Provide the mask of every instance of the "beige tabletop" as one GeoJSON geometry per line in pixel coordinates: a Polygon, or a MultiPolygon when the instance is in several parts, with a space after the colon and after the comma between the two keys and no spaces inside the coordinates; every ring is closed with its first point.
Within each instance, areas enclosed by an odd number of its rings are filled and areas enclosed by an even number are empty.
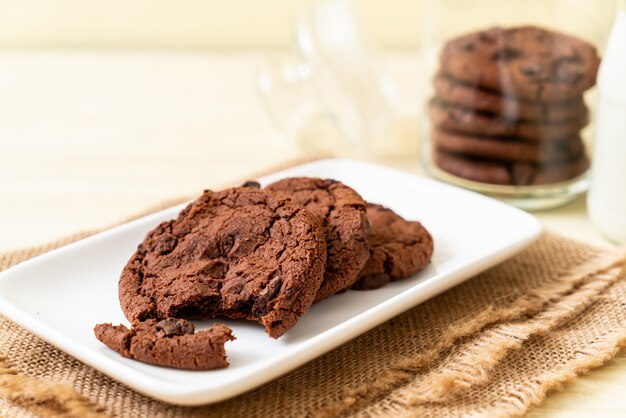
{"type": "MultiPolygon", "coordinates": [[[[33,51],[0,51],[0,251],[35,245],[77,231],[106,226],[164,200],[196,193],[207,187],[217,187],[297,157],[310,155],[312,151],[301,148],[274,128],[259,101],[254,82],[254,74],[270,54],[257,52],[218,54],[151,52],[33,51]]],[[[555,417],[622,416],[626,413],[626,358],[622,355],[605,367],[582,377],[532,411],[530,415],[555,417]]],[[[546,228],[590,244],[609,245],[588,220],[584,198],[564,207],[536,214],[546,228]]],[[[388,54],[385,64],[401,87],[405,107],[417,106],[418,91],[415,81],[419,68],[418,58],[409,52],[388,54]]],[[[364,159],[420,174],[416,144],[412,144],[400,156],[356,153],[344,150],[336,154],[364,159]]]]}

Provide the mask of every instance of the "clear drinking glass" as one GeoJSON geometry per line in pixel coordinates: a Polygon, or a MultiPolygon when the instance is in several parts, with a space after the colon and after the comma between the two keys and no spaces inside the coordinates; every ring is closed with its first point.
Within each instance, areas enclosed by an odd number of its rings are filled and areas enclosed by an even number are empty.
{"type": "Polygon", "coordinates": [[[383,69],[374,46],[363,29],[351,0],[322,0],[313,3],[296,23],[294,52],[290,57],[271,60],[257,73],[257,85],[260,97],[277,128],[291,140],[309,149],[340,151],[342,146],[346,149],[369,152],[381,149],[402,152],[403,148],[402,140],[415,142],[416,138],[397,135],[400,115],[397,86],[383,69]]]}
{"type": "Polygon", "coordinates": [[[590,145],[593,128],[595,81],[599,62],[617,6],[616,0],[597,0],[593,2],[577,2],[573,0],[431,0],[426,3],[423,25],[422,51],[423,55],[422,89],[424,93],[421,123],[421,159],[427,171],[437,178],[496,197],[526,209],[543,209],[560,205],[575,198],[587,189],[590,145]]]}

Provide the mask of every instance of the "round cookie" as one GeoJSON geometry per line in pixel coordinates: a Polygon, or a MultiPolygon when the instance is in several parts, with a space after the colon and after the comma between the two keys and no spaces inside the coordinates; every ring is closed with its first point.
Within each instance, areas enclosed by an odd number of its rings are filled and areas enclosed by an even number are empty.
{"type": "Polygon", "coordinates": [[[584,145],[580,136],[560,141],[532,142],[493,137],[480,137],[433,129],[432,134],[433,143],[440,149],[453,153],[476,157],[491,158],[498,160],[542,163],[562,161],[570,161],[584,154],[584,145]]]}
{"type": "Polygon", "coordinates": [[[228,367],[224,345],[228,341],[235,339],[230,329],[222,324],[214,324],[212,328],[194,333],[194,324],[182,319],[165,319],[160,321],[149,319],[144,322],[136,323],[130,330],[123,325],[115,326],[109,323],[96,325],[94,332],[97,338],[103,343],[123,356],[147,363],[162,366],[190,370],[208,370],[228,367]]]}
{"type": "Polygon", "coordinates": [[[319,223],[324,227],[327,247],[327,261],[324,279],[318,291],[315,301],[324,299],[353,285],[369,257],[369,251],[366,228],[366,203],[356,191],[338,181],[330,179],[308,178],[288,178],[268,185],[267,190],[282,192],[291,197],[301,204],[318,219],[319,223]]]}
{"type": "Polygon", "coordinates": [[[434,162],[440,169],[454,175],[468,180],[492,184],[523,186],[550,184],[570,180],[584,173],[589,167],[589,162],[585,154],[573,160],[542,165],[538,165],[526,162],[508,162],[478,159],[449,153],[441,150],[435,149],[433,153],[434,162]]]}
{"type": "Polygon", "coordinates": [[[484,136],[496,136],[521,138],[531,141],[556,141],[577,136],[580,131],[588,122],[588,118],[584,118],[564,121],[535,123],[531,122],[512,122],[489,116],[459,107],[446,105],[436,100],[432,100],[430,104],[430,115],[433,125],[441,129],[469,134],[484,136]]]}
{"type": "Polygon", "coordinates": [[[468,34],[451,40],[444,47],[440,55],[440,63],[442,71],[458,80],[494,91],[506,96],[534,101],[565,101],[576,97],[595,84],[600,59],[595,48],[588,43],[575,37],[532,26],[525,26],[505,29],[500,27],[468,34]]]}
{"type": "Polygon", "coordinates": [[[508,97],[455,80],[439,72],[434,79],[434,87],[438,101],[466,108],[489,113],[498,118],[509,120],[528,120],[557,121],[588,118],[588,109],[581,95],[564,102],[529,102],[508,97]]]}
{"type": "Polygon", "coordinates": [[[149,232],[123,270],[119,284],[119,296],[122,309],[127,318],[134,323],[148,319],[170,318],[203,319],[221,316],[254,320],[264,325],[267,333],[275,339],[294,325],[299,317],[306,312],[312,303],[323,278],[326,256],[326,247],[323,230],[312,215],[296,202],[284,195],[251,187],[239,187],[216,192],[208,190],[182,210],[175,220],[164,222],[149,232]]]}
{"type": "Polygon", "coordinates": [[[370,249],[370,257],[365,266],[359,275],[359,280],[352,288],[359,290],[367,290],[381,287],[389,281],[399,280],[410,276],[428,265],[432,257],[434,248],[432,236],[419,222],[405,220],[390,209],[386,208],[381,205],[368,203],[367,208],[367,216],[370,226],[368,237],[370,249]]]}

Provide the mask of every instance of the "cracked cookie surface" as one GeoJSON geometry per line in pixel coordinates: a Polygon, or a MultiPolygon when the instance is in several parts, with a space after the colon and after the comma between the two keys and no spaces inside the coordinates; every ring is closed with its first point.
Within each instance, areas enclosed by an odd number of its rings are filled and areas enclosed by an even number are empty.
{"type": "Polygon", "coordinates": [[[228,341],[235,339],[230,328],[220,324],[215,324],[209,329],[195,333],[194,325],[188,321],[181,319],[165,319],[159,321],[152,319],[134,324],[130,330],[124,325],[113,326],[109,323],[95,325],[94,332],[97,338],[104,344],[124,357],[130,358],[147,363],[162,366],[190,370],[208,370],[228,367],[224,345],[228,341]]]}
{"type": "Polygon", "coordinates": [[[536,101],[561,101],[574,98],[595,84],[600,59],[595,48],[587,42],[572,36],[532,26],[525,26],[506,29],[499,27],[472,33],[453,39],[444,46],[440,56],[441,71],[457,80],[494,91],[506,96],[536,101]]]}
{"type": "Polygon", "coordinates": [[[278,181],[267,186],[267,190],[282,192],[293,198],[313,214],[324,229],[327,247],[327,261],[325,270],[324,279],[316,296],[316,301],[324,299],[353,285],[357,279],[369,256],[366,227],[366,203],[356,191],[340,182],[332,179],[308,178],[289,178],[278,181]]]}
{"type": "Polygon", "coordinates": [[[312,215],[299,204],[283,194],[262,190],[253,186],[233,188],[217,192],[208,190],[182,210],[175,220],[164,222],[149,232],[123,270],[119,284],[119,297],[123,312],[132,323],[149,319],[173,318],[202,319],[218,317],[241,318],[260,322],[271,337],[277,338],[293,326],[311,305],[322,281],[326,259],[324,232],[312,215]]]}
{"type": "Polygon", "coordinates": [[[434,246],[432,237],[420,222],[406,220],[391,210],[381,205],[368,203],[367,208],[367,216],[370,227],[368,235],[370,256],[353,288],[359,290],[369,290],[384,286],[387,282],[407,278],[427,266],[432,257],[434,246]]]}

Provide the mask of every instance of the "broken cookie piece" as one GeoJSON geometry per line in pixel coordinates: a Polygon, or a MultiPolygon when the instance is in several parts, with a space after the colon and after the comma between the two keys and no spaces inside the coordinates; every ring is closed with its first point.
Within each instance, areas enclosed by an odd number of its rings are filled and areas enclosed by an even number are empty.
{"type": "Polygon", "coordinates": [[[228,341],[235,339],[231,329],[221,324],[215,324],[209,329],[194,333],[195,329],[193,324],[187,320],[168,318],[159,321],[152,319],[136,323],[129,329],[123,325],[115,326],[109,323],[95,325],[94,332],[99,340],[113,350],[125,357],[151,364],[189,370],[208,370],[228,367],[224,345],[228,341]]]}

